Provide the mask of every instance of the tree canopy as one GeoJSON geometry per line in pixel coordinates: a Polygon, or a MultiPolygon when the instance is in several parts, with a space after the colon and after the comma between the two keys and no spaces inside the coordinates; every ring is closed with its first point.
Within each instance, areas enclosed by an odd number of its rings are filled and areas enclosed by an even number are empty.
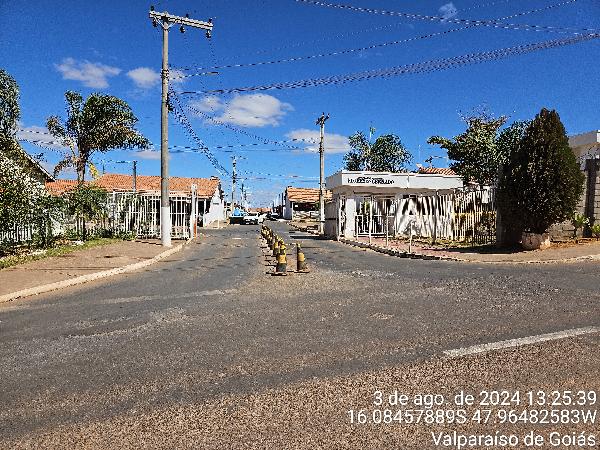
{"type": "Polygon", "coordinates": [[[97,151],[104,152],[112,149],[123,148],[148,148],[149,140],[139,133],[134,127],[138,121],[128,104],[123,100],[113,96],[95,93],[90,95],[85,102],[80,94],[72,91],[67,91],[65,95],[67,106],[67,118],[64,123],[58,116],[50,116],[47,121],[47,127],[51,134],[58,139],[60,143],[70,150],[56,166],[54,171],[56,176],[59,172],[68,167],[74,168],[79,182],[84,180],[86,167],[90,167],[92,154],[97,151]]]}
{"type": "Polygon", "coordinates": [[[19,95],[19,88],[17,83],[12,76],[2,69],[0,69],[0,133],[7,137],[14,135],[16,128],[17,122],[20,118],[19,95]]]}
{"type": "MultiPolygon", "coordinates": [[[[498,201],[511,216],[518,219],[523,230],[542,234],[552,225],[571,218],[581,197],[585,178],[569,145],[564,127],[557,112],[553,110],[542,109],[532,122],[522,131],[522,138],[512,148],[509,159],[505,162],[499,182],[498,201]]],[[[513,139],[520,133],[515,127],[513,139]]]]}
{"type": "Polygon", "coordinates": [[[427,143],[438,145],[447,150],[448,156],[453,162],[449,166],[468,183],[473,181],[482,186],[495,184],[500,164],[504,161],[506,156],[497,144],[498,129],[507,121],[506,117],[493,118],[486,114],[479,114],[464,118],[467,128],[465,132],[451,139],[438,136],[433,136],[428,139],[427,143]]]}
{"type": "Polygon", "coordinates": [[[388,172],[398,172],[406,170],[406,165],[411,161],[412,157],[410,153],[403,145],[399,137],[393,134],[382,135],[376,139],[372,144],[367,137],[361,132],[357,132],[349,138],[349,143],[352,148],[344,157],[345,170],[357,171],[366,170],[388,172]]]}

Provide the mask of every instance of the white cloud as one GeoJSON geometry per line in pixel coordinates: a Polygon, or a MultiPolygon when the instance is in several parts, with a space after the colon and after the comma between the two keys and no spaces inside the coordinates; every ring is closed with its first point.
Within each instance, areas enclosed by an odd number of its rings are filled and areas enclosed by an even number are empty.
{"type": "Polygon", "coordinates": [[[55,64],[55,68],[62,74],[63,79],[81,81],[85,86],[93,88],[104,88],[108,87],[108,77],[115,76],[121,72],[121,69],[109,66],[99,63],[93,63],[86,60],[81,61],[77,61],[73,58],[68,57],[62,60],[61,64],[55,64]]]}
{"type": "Polygon", "coordinates": [[[67,150],[68,148],[58,143],[59,139],[51,135],[46,127],[36,126],[30,126],[26,127],[21,123],[19,122],[16,136],[18,140],[29,142],[35,145],[62,150],[67,150]]]}
{"type": "Polygon", "coordinates": [[[201,112],[209,113],[213,113],[222,109],[223,109],[223,105],[219,97],[215,96],[207,96],[200,100],[193,100],[189,102],[189,106],[194,109],[201,112]]]}
{"type": "Polygon", "coordinates": [[[443,19],[449,19],[453,18],[458,15],[458,10],[452,2],[440,6],[439,10],[438,10],[443,19]]]}
{"type": "MultiPolygon", "coordinates": [[[[351,148],[348,143],[348,137],[343,135],[326,132],[324,140],[325,152],[328,153],[347,153],[351,148]]],[[[293,139],[316,142],[313,144],[306,143],[306,150],[310,152],[318,152],[320,135],[319,130],[302,129],[298,129],[290,132],[286,135],[288,138],[293,139]]]]}
{"type": "Polygon", "coordinates": [[[190,102],[190,106],[202,112],[220,113],[220,116],[214,118],[219,121],[236,125],[243,127],[256,127],[275,126],[279,125],[282,118],[293,108],[291,104],[282,102],[274,96],[263,94],[250,94],[246,95],[237,95],[228,103],[223,103],[218,97],[212,96],[207,96],[200,100],[190,102]]]}
{"type": "Polygon", "coordinates": [[[186,75],[183,71],[176,69],[172,69],[174,70],[169,70],[169,78],[170,82],[174,84],[177,83],[184,83],[187,79],[186,75]]]}
{"type": "Polygon", "coordinates": [[[138,68],[131,70],[127,72],[127,76],[134,82],[137,87],[143,89],[147,89],[151,88],[161,82],[161,77],[159,73],[152,69],[147,67],[138,67],[138,68]]]}
{"type": "Polygon", "coordinates": [[[157,160],[161,159],[161,154],[160,150],[149,150],[148,149],[144,150],[137,151],[133,154],[136,158],[140,159],[153,160],[157,160]]]}

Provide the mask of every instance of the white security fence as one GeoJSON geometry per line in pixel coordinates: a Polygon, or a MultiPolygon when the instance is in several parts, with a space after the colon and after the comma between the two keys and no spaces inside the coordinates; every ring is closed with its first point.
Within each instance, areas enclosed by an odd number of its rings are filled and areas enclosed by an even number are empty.
{"type": "MultiPolygon", "coordinates": [[[[160,195],[153,193],[115,192],[108,194],[104,215],[95,221],[86,223],[86,229],[90,234],[100,230],[109,230],[113,232],[128,233],[140,238],[160,238],[160,195]]],[[[220,202],[216,204],[207,199],[194,199],[189,195],[170,195],[170,211],[172,229],[171,237],[175,239],[188,239],[191,235],[190,231],[194,226],[194,217],[198,225],[208,225],[214,221],[223,220],[223,206],[220,202]],[[196,201],[196,208],[192,209],[193,201],[196,201]]],[[[36,231],[33,223],[24,220],[22,225],[15,225],[14,229],[4,233],[0,233],[0,242],[8,242],[15,244],[30,242],[34,239],[36,231]]],[[[58,236],[70,232],[80,235],[83,227],[83,222],[82,218],[65,216],[61,221],[53,224],[53,235],[58,236]]]]}
{"type": "Polygon", "coordinates": [[[26,242],[33,240],[36,231],[34,225],[30,223],[26,224],[18,224],[13,226],[11,230],[4,232],[0,233],[0,242],[11,242],[15,243],[26,242]]]}
{"type": "Polygon", "coordinates": [[[414,195],[401,197],[369,196],[355,198],[356,205],[354,231],[355,236],[379,236],[406,237],[410,236],[438,240],[463,241],[479,244],[495,243],[496,213],[495,192],[493,188],[483,188],[481,189],[461,189],[448,194],[414,195]]]}

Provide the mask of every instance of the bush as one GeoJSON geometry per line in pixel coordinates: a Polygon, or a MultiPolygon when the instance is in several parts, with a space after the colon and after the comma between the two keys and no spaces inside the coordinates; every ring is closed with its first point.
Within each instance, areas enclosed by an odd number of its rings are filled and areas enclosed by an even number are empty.
{"type": "Polygon", "coordinates": [[[565,130],[556,111],[542,109],[525,130],[522,138],[513,150],[504,168],[499,184],[499,198],[512,219],[518,219],[523,230],[535,233],[544,233],[552,225],[571,218],[583,192],[584,176],[569,145],[565,130]]]}
{"type": "Polygon", "coordinates": [[[600,239],[600,223],[599,223],[591,226],[590,229],[592,234],[597,240],[600,239]]]}

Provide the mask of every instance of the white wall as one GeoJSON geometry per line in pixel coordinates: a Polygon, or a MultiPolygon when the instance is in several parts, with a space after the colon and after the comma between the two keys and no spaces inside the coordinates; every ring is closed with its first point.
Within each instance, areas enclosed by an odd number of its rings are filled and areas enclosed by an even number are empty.
{"type": "Polygon", "coordinates": [[[220,195],[218,188],[210,202],[209,211],[203,215],[203,226],[209,226],[213,223],[220,221],[224,221],[225,219],[226,210],[224,200],[220,195]]]}

